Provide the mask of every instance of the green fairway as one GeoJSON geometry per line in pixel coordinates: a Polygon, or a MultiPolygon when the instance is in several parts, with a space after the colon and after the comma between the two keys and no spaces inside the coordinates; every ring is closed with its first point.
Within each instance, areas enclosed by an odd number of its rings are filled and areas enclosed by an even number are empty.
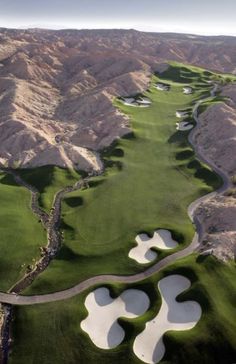
{"type": "MultiPolygon", "coordinates": [[[[31,294],[55,291],[72,286],[89,277],[103,273],[130,274],[146,269],[127,257],[128,252],[135,244],[135,236],[141,232],[153,233],[156,228],[169,229],[179,244],[179,250],[191,242],[195,228],[187,216],[187,206],[200,196],[220,187],[221,181],[208,167],[201,164],[196,158],[194,152],[188,142],[188,132],[176,132],[175,123],[181,120],[175,117],[175,111],[188,109],[189,113],[188,119],[192,121],[191,110],[196,100],[209,96],[211,87],[206,81],[222,77],[198,68],[172,64],[172,67],[159,78],[154,75],[152,85],[145,95],[153,102],[150,108],[139,108],[124,106],[120,100],[115,100],[115,105],[130,117],[132,133],[101,152],[106,166],[104,175],[91,179],[90,188],[68,194],[63,202],[61,227],[64,232],[64,243],[58,255],[25,293],[31,294]],[[169,92],[155,90],[154,84],[159,81],[168,83],[172,86],[169,92]],[[183,95],[183,86],[190,84],[195,92],[191,95],[183,95]]],[[[150,309],[141,317],[133,320],[119,319],[126,332],[124,342],[114,350],[101,350],[94,346],[89,338],[80,328],[80,324],[87,314],[84,304],[85,298],[89,291],[68,300],[47,304],[15,308],[13,331],[14,343],[8,364],[65,364],[85,364],[89,363],[104,364],[142,364],[133,353],[132,347],[135,336],[144,329],[145,323],[156,316],[161,304],[157,283],[163,277],[170,274],[182,274],[192,281],[191,289],[180,295],[179,300],[194,300],[200,303],[204,314],[194,330],[182,332],[169,332],[164,338],[166,353],[161,364],[231,364],[235,362],[236,354],[236,324],[234,319],[236,295],[235,263],[223,264],[213,258],[192,255],[176,262],[152,277],[134,285],[108,285],[114,298],[127,288],[143,289],[149,296],[151,303],[150,309]]],[[[54,167],[45,167],[33,170],[22,171],[20,175],[40,190],[40,203],[46,210],[50,209],[54,194],[65,185],[72,184],[79,178],[79,174],[54,167]]],[[[158,260],[167,253],[159,252],[158,260]]],[[[213,102],[208,99],[204,107],[213,102]]],[[[10,183],[5,188],[13,188],[10,183]]]]}
{"type": "MultiPolygon", "coordinates": [[[[120,322],[126,331],[126,336],[124,342],[114,350],[101,350],[94,346],[87,335],[80,328],[80,323],[87,315],[83,302],[88,292],[65,301],[29,307],[16,307],[13,334],[14,344],[9,364],[49,364],[53,363],[62,364],[85,364],[89,363],[104,364],[141,364],[134,354],[132,348],[133,342],[137,334],[143,330],[146,321],[152,319],[156,314],[161,303],[160,297],[157,288],[157,282],[167,274],[181,274],[191,279],[192,283],[191,288],[180,296],[180,300],[197,300],[201,305],[203,314],[197,326],[190,331],[180,332],[170,332],[165,336],[166,354],[161,364],[231,364],[235,361],[236,353],[236,323],[234,319],[235,313],[236,288],[235,275],[235,264],[223,264],[210,257],[204,258],[193,255],[189,257],[179,261],[162,272],[148,280],[132,286],[144,290],[148,293],[152,303],[149,311],[141,317],[135,320],[121,319],[120,322]]],[[[126,286],[114,286],[112,295],[117,295],[127,288],[126,286]]]]}
{"type": "MultiPolygon", "coordinates": [[[[182,75],[186,68],[176,67],[175,72],[180,75],[176,78],[182,83],[173,82],[170,92],[163,92],[155,89],[154,83],[158,81],[157,77],[153,77],[151,89],[144,95],[150,98],[152,104],[150,108],[138,108],[125,106],[119,101],[115,102],[116,106],[130,117],[133,136],[119,140],[115,145],[103,151],[106,168],[105,175],[93,179],[89,189],[73,193],[67,196],[63,205],[63,221],[62,225],[65,235],[64,244],[59,254],[46,271],[37,278],[27,293],[46,292],[63,289],[71,286],[91,276],[104,273],[131,274],[144,269],[134,261],[128,258],[128,252],[135,244],[135,236],[142,231],[151,233],[158,228],[169,229],[180,244],[179,249],[190,243],[194,232],[194,228],[187,215],[187,208],[189,204],[200,196],[209,192],[218,187],[222,181],[206,167],[196,160],[193,153],[188,153],[190,149],[187,139],[188,132],[176,132],[176,110],[192,107],[195,100],[207,95],[212,86],[206,84],[202,72],[189,69],[187,76],[182,75]],[[190,82],[195,92],[191,95],[183,95],[183,81],[190,82]],[[202,76],[204,82],[199,86],[202,76]]],[[[159,259],[163,257],[166,253],[160,253],[159,259]]],[[[167,81],[171,75],[166,74],[167,81]]]]}
{"type": "Polygon", "coordinates": [[[36,187],[40,194],[39,201],[40,206],[49,212],[53,202],[54,196],[58,191],[67,186],[73,184],[80,179],[80,174],[73,170],[64,169],[59,167],[53,166],[45,166],[41,167],[32,169],[18,170],[18,172],[22,178],[32,185],[36,187]]]}
{"type": "Polygon", "coordinates": [[[33,214],[30,208],[30,194],[25,188],[17,186],[13,178],[13,177],[0,173],[0,199],[1,203],[0,216],[0,248],[1,252],[0,257],[0,290],[8,290],[26,271],[27,266],[34,263],[33,259],[39,258],[40,254],[39,247],[46,245],[46,235],[41,225],[33,214]]]}

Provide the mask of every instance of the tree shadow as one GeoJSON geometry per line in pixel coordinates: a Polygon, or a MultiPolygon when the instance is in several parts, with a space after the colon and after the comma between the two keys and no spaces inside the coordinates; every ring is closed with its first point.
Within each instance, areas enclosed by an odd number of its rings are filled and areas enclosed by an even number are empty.
{"type": "Polygon", "coordinates": [[[70,207],[75,208],[73,207],[78,207],[83,205],[83,199],[80,197],[66,197],[68,198],[64,198],[65,203],[70,207]]]}
{"type": "Polygon", "coordinates": [[[125,333],[123,329],[118,323],[116,320],[111,326],[107,334],[107,340],[109,348],[113,348],[119,345],[123,340],[125,336],[125,333]]]}
{"type": "Polygon", "coordinates": [[[189,130],[187,131],[180,131],[182,132],[177,131],[173,134],[171,135],[167,141],[170,144],[174,143],[178,145],[178,146],[183,148],[187,146],[188,144],[186,138],[190,131],[189,130]]]}
{"type": "Polygon", "coordinates": [[[6,174],[3,178],[0,179],[0,183],[5,185],[14,186],[20,187],[20,186],[15,180],[13,176],[9,175],[6,174]]]}
{"type": "Polygon", "coordinates": [[[181,151],[177,153],[176,154],[176,160],[185,160],[193,157],[194,155],[194,151],[190,150],[183,150],[185,151],[181,151]]]}
{"type": "Polygon", "coordinates": [[[74,261],[78,259],[79,257],[79,255],[73,252],[74,251],[67,246],[63,244],[56,259],[59,260],[70,261],[74,261]]]}

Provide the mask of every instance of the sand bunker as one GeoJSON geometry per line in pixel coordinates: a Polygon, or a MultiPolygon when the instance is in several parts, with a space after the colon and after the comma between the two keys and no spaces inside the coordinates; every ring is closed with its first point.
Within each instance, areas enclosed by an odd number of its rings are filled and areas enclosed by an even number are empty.
{"type": "Polygon", "coordinates": [[[140,99],[136,101],[141,105],[150,105],[151,103],[152,102],[148,99],[146,98],[142,98],[144,99],[140,99]]]}
{"type": "Polygon", "coordinates": [[[193,89],[190,87],[184,87],[183,89],[183,93],[186,94],[192,94],[193,93],[193,89]]]}
{"type": "Polygon", "coordinates": [[[98,288],[87,296],[85,301],[85,305],[88,311],[88,315],[86,319],[81,322],[81,327],[90,337],[90,338],[97,347],[104,349],[110,349],[119,345],[123,340],[125,336],[125,333],[121,326],[118,324],[117,319],[121,317],[135,318],[145,313],[149,307],[150,301],[146,293],[139,290],[132,289],[124,291],[117,299],[111,299],[108,288],[98,288]]]}
{"type": "Polygon", "coordinates": [[[137,246],[131,249],[129,253],[129,257],[135,260],[141,264],[146,264],[151,262],[156,259],[157,253],[151,250],[151,248],[156,247],[160,249],[166,250],[175,248],[179,244],[173,240],[170,232],[166,230],[160,229],[156,231],[151,239],[147,234],[141,234],[136,237],[137,246]]]}
{"type": "Polygon", "coordinates": [[[194,125],[188,122],[179,122],[181,123],[176,123],[176,130],[180,131],[184,131],[191,130],[194,126],[194,125]]]}
{"type": "Polygon", "coordinates": [[[137,98],[139,99],[131,98],[122,98],[122,101],[124,105],[136,107],[149,107],[151,105],[151,101],[149,99],[145,98],[137,98]]]}
{"type": "Polygon", "coordinates": [[[157,83],[156,85],[156,89],[163,91],[169,91],[170,89],[170,85],[165,84],[161,83],[157,83]]]}
{"type": "Polygon", "coordinates": [[[196,302],[192,301],[180,302],[182,303],[176,301],[176,297],[182,292],[189,288],[191,284],[188,279],[180,275],[172,275],[162,279],[159,283],[158,287],[162,297],[162,305],[160,310],[156,317],[147,323],[143,332],[140,333],[135,339],[133,348],[134,352],[139,359],[146,363],[152,363],[150,364],[158,363],[163,358],[165,351],[165,347],[163,341],[163,337],[164,333],[170,330],[180,331],[184,330],[188,330],[194,327],[200,319],[202,311],[200,305],[196,302]]]}
{"type": "Polygon", "coordinates": [[[182,118],[187,117],[189,113],[186,111],[176,111],[176,117],[178,118],[182,118]]]}
{"type": "Polygon", "coordinates": [[[133,105],[135,101],[135,99],[133,98],[125,98],[122,100],[124,104],[130,106],[130,105],[133,106],[135,105],[133,105]]]}

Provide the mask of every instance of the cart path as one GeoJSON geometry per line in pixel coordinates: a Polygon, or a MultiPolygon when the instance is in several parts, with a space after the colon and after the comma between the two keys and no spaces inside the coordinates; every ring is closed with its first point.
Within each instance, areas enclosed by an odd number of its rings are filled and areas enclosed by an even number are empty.
{"type": "MultiPolygon", "coordinates": [[[[119,275],[101,275],[90,278],[68,289],[48,294],[29,296],[23,296],[0,292],[0,302],[15,305],[30,305],[46,303],[68,299],[77,295],[96,285],[105,284],[115,282],[129,284],[139,282],[151,276],[181,258],[186,257],[199,249],[199,242],[203,233],[201,225],[194,213],[200,204],[225,191],[232,185],[226,173],[219,168],[203,154],[199,147],[194,145],[193,140],[194,135],[199,128],[199,122],[198,115],[199,107],[208,97],[195,102],[196,103],[193,109],[193,116],[197,125],[189,134],[189,141],[196,154],[196,157],[209,166],[222,178],[223,182],[222,186],[217,190],[198,199],[191,204],[188,209],[188,215],[196,227],[196,232],[190,245],[183,249],[166,257],[143,272],[137,274],[125,276],[119,275]]],[[[60,220],[60,210],[61,202],[65,194],[73,190],[65,190],[72,187],[68,187],[63,190],[58,192],[54,200],[54,204],[59,214],[54,216],[55,220],[54,222],[60,220]]],[[[214,85],[210,95],[214,97],[219,85],[214,85]]]]}

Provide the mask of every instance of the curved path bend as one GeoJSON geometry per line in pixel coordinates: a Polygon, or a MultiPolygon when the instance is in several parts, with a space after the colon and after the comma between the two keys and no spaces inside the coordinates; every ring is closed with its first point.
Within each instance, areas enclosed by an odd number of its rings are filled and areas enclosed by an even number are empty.
{"type": "MultiPolygon", "coordinates": [[[[0,302],[15,305],[31,305],[52,302],[68,299],[75,296],[96,285],[97,285],[115,282],[124,283],[135,283],[143,280],[153,275],[174,262],[178,259],[185,257],[196,251],[199,247],[201,238],[203,233],[201,225],[194,213],[200,204],[208,200],[216,195],[225,191],[230,187],[231,183],[226,173],[219,168],[211,161],[203,155],[203,153],[199,147],[194,145],[193,141],[194,135],[199,128],[198,110],[200,106],[208,97],[198,101],[193,108],[193,116],[197,125],[189,134],[189,141],[195,151],[197,157],[213,169],[217,174],[221,176],[223,183],[219,189],[198,199],[191,204],[188,209],[188,215],[196,227],[196,232],[190,245],[180,251],[178,251],[166,257],[143,272],[136,274],[127,276],[117,275],[101,275],[90,278],[68,289],[54,293],[30,296],[23,296],[0,292],[0,302]]],[[[218,87],[215,84],[211,92],[211,96],[214,97],[218,87]]]]}

